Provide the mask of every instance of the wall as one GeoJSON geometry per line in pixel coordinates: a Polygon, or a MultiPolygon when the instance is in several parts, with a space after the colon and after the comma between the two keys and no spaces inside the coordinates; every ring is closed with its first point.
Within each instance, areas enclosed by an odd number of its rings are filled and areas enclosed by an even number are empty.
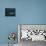
{"type": "Polygon", "coordinates": [[[46,0],[0,0],[0,44],[3,43],[7,43],[8,42],[7,37],[9,33],[9,32],[13,31],[11,32],[17,32],[17,24],[46,24],[46,0]],[[16,17],[6,17],[5,14],[5,8],[16,8],[16,17]]]}

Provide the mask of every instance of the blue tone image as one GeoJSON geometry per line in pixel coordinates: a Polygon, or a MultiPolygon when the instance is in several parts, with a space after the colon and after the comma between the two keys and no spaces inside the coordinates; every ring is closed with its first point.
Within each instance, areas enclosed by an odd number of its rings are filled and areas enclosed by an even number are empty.
{"type": "MultiPolygon", "coordinates": [[[[0,0],[0,44],[7,44],[8,42],[8,34],[11,32],[16,32],[17,36],[18,36],[18,30],[17,25],[20,24],[46,24],[46,0],[0,0]],[[5,14],[5,8],[16,8],[16,17],[6,17],[5,14]]],[[[14,42],[18,43],[18,39],[17,41],[18,37],[17,37],[16,41],[14,42]]]]}

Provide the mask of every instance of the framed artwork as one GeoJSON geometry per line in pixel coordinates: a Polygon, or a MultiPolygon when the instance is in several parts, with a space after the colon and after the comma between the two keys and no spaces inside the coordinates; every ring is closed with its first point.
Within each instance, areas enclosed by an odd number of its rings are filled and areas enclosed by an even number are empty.
{"type": "Polygon", "coordinates": [[[5,8],[5,16],[16,16],[16,9],[14,8],[5,8]]]}

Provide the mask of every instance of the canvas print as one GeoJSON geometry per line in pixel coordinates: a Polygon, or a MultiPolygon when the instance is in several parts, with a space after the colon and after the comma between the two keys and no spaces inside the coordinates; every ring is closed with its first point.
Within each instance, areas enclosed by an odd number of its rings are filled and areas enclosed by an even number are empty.
{"type": "Polygon", "coordinates": [[[5,8],[5,16],[16,16],[16,9],[14,8],[5,8]]]}

